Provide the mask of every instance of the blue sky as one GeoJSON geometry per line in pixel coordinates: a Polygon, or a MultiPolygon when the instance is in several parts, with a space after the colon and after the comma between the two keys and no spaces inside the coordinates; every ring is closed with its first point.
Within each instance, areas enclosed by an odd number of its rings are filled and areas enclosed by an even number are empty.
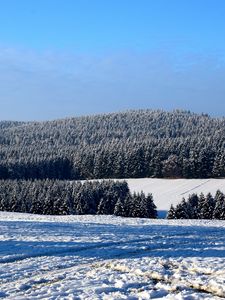
{"type": "Polygon", "coordinates": [[[124,110],[138,108],[162,108],[168,110],[179,108],[199,112],[204,112],[217,116],[225,116],[225,0],[219,0],[37,0],[0,0],[0,119],[29,120],[42,120],[60,118],[71,116],[124,110]]]}

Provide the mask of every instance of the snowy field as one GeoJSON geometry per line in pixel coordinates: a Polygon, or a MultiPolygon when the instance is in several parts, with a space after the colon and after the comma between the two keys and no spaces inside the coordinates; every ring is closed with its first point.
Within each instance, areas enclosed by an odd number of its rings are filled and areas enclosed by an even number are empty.
{"type": "Polygon", "coordinates": [[[183,197],[187,198],[190,194],[195,193],[199,194],[202,192],[205,194],[210,193],[214,195],[218,189],[225,193],[225,179],[156,179],[145,178],[141,179],[126,179],[130,188],[131,192],[139,192],[152,193],[154,198],[154,202],[159,210],[168,210],[171,204],[175,205],[182,201],[183,197]]]}
{"type": "Polygon", "coordinates": [[[176,300],[213,299],[225,299],[225,221],[199,221],[130,219],[108,216],[43,216],[0,212],[0,298],[5,299],[136,299],[172,299],[176,300]]]}

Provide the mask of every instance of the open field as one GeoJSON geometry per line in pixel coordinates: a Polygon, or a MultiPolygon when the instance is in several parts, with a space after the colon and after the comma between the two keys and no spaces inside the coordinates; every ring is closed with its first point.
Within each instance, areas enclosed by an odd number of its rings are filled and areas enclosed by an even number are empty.
{"type": "Polygon", "coordinates": [[[152,193],[154,198],[154,202],[159,210],[168,210],[171,204],[177,205],[181,201],[183,197],[187,198],[189,194],[196,193],[200,194],[202,191],[204,194],[209,193],[215,194],[218,189],[225,193],[225,179],[157,179],[143,178],[141,179],[125,179],[128,183],[129,187],[132,192],[138,192],[142,191],[146,193],[152,193]]]}
{"type": "Polygon", "coordinates": [[[123,299],[225,299],[225,221],[203,221],[128,219],[118,217],[106,216],[45,216],[0,212],[0,296],[4,299],[123,299]]]}
{"type": "Polygon", "coordinates": [[[165,218],[171,204],[176,205],[181,202],[183,197],[187,199],[190,194],[195,193],[200,194],[201,192],[206,195],[208,193],[215,195],[216,191],[220,190],[225,194],[225,179],[171,179],[141,178],[135,179],[113,179],[122,181],[123,180],[127,181],[129,188],[131,192],[139,192],[143,191],[145,194],[149,193],[153,193],[154,202],[157,207],[159,218],[165,218]]]}

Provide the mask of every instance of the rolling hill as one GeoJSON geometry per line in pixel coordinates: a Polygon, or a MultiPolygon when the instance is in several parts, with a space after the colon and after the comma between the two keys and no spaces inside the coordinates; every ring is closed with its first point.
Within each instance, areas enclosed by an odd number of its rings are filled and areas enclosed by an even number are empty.
{"type": "Polygon", "coordinates": [[[0,122],[0,179],[63,179],[75,180],[101,178],[141,178],[145,177],[170,178],[216,178],[225,177],[225,118],[213,118],[205,114],[200,115],[184,111],[176,110],[172,112],[145,110],[138,110],[125,112],[73,118],[46,122],[0,122]]]}

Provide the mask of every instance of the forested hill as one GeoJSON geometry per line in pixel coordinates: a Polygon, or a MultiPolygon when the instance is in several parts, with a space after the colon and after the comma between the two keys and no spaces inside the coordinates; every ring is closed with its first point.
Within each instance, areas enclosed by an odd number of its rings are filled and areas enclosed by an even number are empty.
{"type": "Polygon", "coordinates": [[[158,177],[204,178],[209,177],[225,177],[225,119],[212,118],[207,115],[200,115],[183,111],[168,112],[147,110],[140,110],[118,113],[81,117],[45,122],[0,122],[0,179],[80,179],[103,178],[158,177]]]}

